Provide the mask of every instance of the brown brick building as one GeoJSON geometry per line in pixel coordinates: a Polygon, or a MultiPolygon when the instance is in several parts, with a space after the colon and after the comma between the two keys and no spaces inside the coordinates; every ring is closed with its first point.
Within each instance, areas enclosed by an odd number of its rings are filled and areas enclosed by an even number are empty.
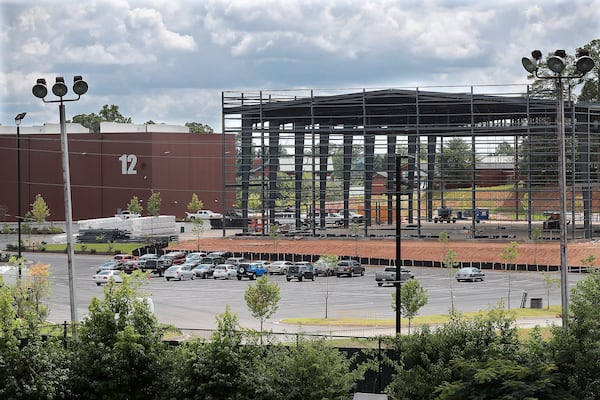
{"type": "MultiPolygon", "coordinates": [[[[233,135],[210,134],[190,134],[179,127],[160,125],[111,124],[104,133],[90,133],[78,124],[67,124],[73,215],[74,220],[112,216],[120,209],[125,209],[133,196],[138,196],[145,213],[147,200],[153,191],[159,192],[162,200],[160,214],[183,218],[192,194],[196,193],[206,208],[219,212],[231,208],[235,201],[235,192],[223,192],[222,179],[235,180],[235,169],[227,166],[236,164],[223,162],[222,154],[235,154],[235,139],[233,135]]],[[[50,221],[64,221],[64,194],[59,126],[49,124],[42,127],[20,127],[21,182],[22,210],[23,214],[30,210],[37,193],[42,195],[50,210],[50,221]]],[[[2,164],[0,171],[0,207],[6,215],[6,221],[15,221],[17,213],[17,144],[15,127],[3,127],[0,131],[0,157],[2,164]]]]}

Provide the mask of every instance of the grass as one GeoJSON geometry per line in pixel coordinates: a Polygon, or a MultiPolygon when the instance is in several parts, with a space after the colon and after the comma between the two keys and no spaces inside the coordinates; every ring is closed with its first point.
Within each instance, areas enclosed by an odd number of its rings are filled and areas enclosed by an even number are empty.
{"type": "MultiPolygon", "coordinates": [[[[107,254],[105,253],[116,254],[131,254],[133,250],[145,246],[145,243],[139,242],[132,242],[128,243],[77,243],[72,246],[75,252],[107,254]]],[[[45,251],[52,252],[66,252],[66,244],[44,244],[45,251]]]]}
{"type": "MultiPolygon", "coordinates": [[[[330,326],[383,327],[395,327],[395,318],[383,319],[338,318],[289,318],[281,321],[283,323],[297,325],[330,326]]],[[[541,309],[521,308],[510,309],[510,312],[516,320],[523,319],[548,318],[552,318],[560,316],[561,311],[560,306],[551,306],[549,309],[545,308],[541,309]]],[[[447,314],[439,314],[435,315],[427,315],[414,317],[411,323],[412,327],[427,325],[437,325],[447,323],[451,317],[447,314]]],[[[473,319],[484,316],[488,313],[488,309],[483,311],[460,313],[461,317],[465,319],[473,319]]],[[[402,318],[402,322],[403,326],[408,326],[408,318],[402,318]]]]}

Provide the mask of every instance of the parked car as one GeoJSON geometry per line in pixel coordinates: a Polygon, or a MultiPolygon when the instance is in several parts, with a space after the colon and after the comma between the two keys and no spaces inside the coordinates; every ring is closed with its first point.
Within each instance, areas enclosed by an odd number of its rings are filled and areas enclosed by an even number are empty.
{"type": "Polygon", "coordinates": [[[107,261],[99,266],[97,269],[96,273],[98,273],[105,270],[117,270],[120,268],[119,263],[118,263],[114,261],[107,261]]]}
{"type": "Polygon", "coordinates": [[[275,261],[271,263],[270,263],[267,268],[270,275],[275,274],[280,274],[284,275],[286,274],[289,267],[294,265],[295,264],[289,261],[275,261]]]}
{"type": "MultiPolygon", "coordinates": [[[[375,278],[377,285],[381,287],[384,283],[389,282],[395,285],[398,282],[396,278],[396,266],[389,266],[384,268],[384,270],[376,272],[375,278]]],[[[400,281],[401,284],[409,280],[414,278],[414,274],[410,270],[405,267],[401,266],[401,270],[400,281]]]]}
{"type": "Polygon", "coordinates": [[[247,260],[243,257],[230,257],[226,259],[226,264],[237,265],[240,263],[244,262],[247,260]]]}
{"type": "Polygon", "coordinates": [[[143,267],[147,260],[153,260],[158,259],[159,256],[156,254],[151,253],[147,253],[140,256],[137,260],[137,264],[140,269],[143,267]]]}
{"type": "Polygon", "coordinates": [[[251,281],[266,274],[268,269],[263,265],[258,263],[250,262],[245,262],[238,264],[237,269],[237,279],[240,280],[243,278],[249,278],[251,281]]]}
{"type": "Polygon", "coordinates": [[[345,275],[351,277],[357,275],[364,276],[365,269],[358,261],[354,260],[341,260],[337,263],[335,272],[337,277],[345,275]]]}
{"type": "Polygon", "coordinates": [[[192,280],[195,278],[195,274],[191,270],[189,266],[183,265],[173,265],[166,270],[164,274],[166,280],[168,281],[172,279],[179,280],[179,281],[188,279],[192,280]]]}
{"type": "Polygon", "coordinates": [[[185,259],[185,262],[183,263],[187,263],[191,261],[198,260],[198,262],[204,257],[206,256],[206,253],[202,252],[190,252],[192,253],[188,253],[185,259]]]}
{"type": "Polygon", "coordinates": [[[211,263],[205,264],[206,263],[201,263],[197,265],[192,269],[192,272],[194,272],[195,276],[200,278],[205,279],[212,277],[215,270],[215,265],[211,263]]]}
{"type": "Polygon", "coordinates": [[[316,274],[315,267],[311,263],[305,262],[297,262],[292,266],[288,268],[286,275],[286,279],[289,283],[292,279],[296,279],[300,282],[305,279],[314,281],[316,274]]]}
{"type": "Polygon", "coordinates": [[[120,269],[124,272],[128,274],[130,274],[138,269],[138,265],[137,261],[127,261],[122,264],[121,263],[120,269]]]}
{"type": "Polygon", "coordinates": [[[212,265],[225,264],[226,262],[226,258],[219,254],[207,254],[206,256],[202,258],[200,263],[203,264],[214,264],[212,265]]]}
{"type": "Polygon", "coordinates": [[[135,260],[135,257],[133,255],[127,254],[118,254],[113,257],[113,259],[114,261],[120,264],[124,263],[126,261],[131,261],[135,260]]]}
{"type": "Polygon", "coordinates": [[[150,271],[155,274],[158,274],[161,278],[164,273],[168,268],[172,266],[172,258],[162,256],[156,259],[150,259],[146,260],[142,266],[140,266],[142,272],[150,271]]]}
{"type": "Polygon", "coordinates": [[[115,217],[117,217],[123,219],[137,218],[141,217],[141,214],[128,210],[123,210],[116,214],[115,213],[115,217]]]}
{"type": "Polygon", "coordinates": [[[335,265],[331,265],[325,262],[324,262],[322,258],[319,258],[314,264],[315,268],[315,272],[316,276],[322,275],[327,276],[331,276],[335,275],[335,265]]]}
{"type": "Polygon", "coordinates": [[[213,279],[232,279],[236,277],[237,275],[237,270],[235,266],[227,264],[220,264],[216,266],[215,266],[213,274],[213,279]]]}
{"type": "Polygon", "coordinates": [[[99,272],[92,277],[93,281],[99,286],[103,284],[107,284],[112,279],[116,283],[122,283],[123,281],[119,270],[104,270],[99,272]]]}
{"type": "Polygon", "coordinates": [[[181,251],[173,251],[160,256],[164,259],[167,258],[171,259],[173,265],[174,264],[175,265],[184,263],[186,258],[186,253],[181,251]]]}
{"type": "MultiPolygon", "coordinates": [[[[325,212],[323,215],[325,225],[331,225],[338,226],[343,225],[344,219],[343,215],[339,213],[335,212],[325,212]]],[[[303,221],[305,225],[311,225],[314,217],[315,225],[320,225],[321,218],[321,214],[318,212],[313,215],[312,213],[308,213],[303,221]]]]}
{"type": "Polygon", "coordinates": [[[471,267],[460,268],[456,275],[456,279],[458,282],[465,281],[469,281],[474,282],[478,280],[483,282],[485,275],[479,268],[471,267]]]}
{"type": "Polygon", "coordinates": [[[350,221],[353,223],[363,223],[365,219],[364,215],[351,211],[348,212],[348,213],[350,221]]]}

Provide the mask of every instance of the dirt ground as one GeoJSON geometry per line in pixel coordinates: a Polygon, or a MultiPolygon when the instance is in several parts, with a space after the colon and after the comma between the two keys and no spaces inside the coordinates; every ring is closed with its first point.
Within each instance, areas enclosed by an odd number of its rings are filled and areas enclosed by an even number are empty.
{"type": "MultiPolygon", "coordinates": [[[[312,238],[293,239],[281,238],[274,243],[271,238],[255,238],[227,237],[225,238],[201,238],[198,243],[196,240],[183,241],[171,247],[184,250],[196,250],[199,244],[200,249],[213,251],[222,250],[242,252],[311,254],[332,254],[340,256],[350,256],[371,257],[395,259],[396,255],[395,239],[334,239],[312,238]]],[[[451,241],[446,246],[437,240],[426,240],[406,239],[401,242],[401,259],[441,261],[449,248],[457,253],[457,261],[471,261],[504,263],[501,254],[510,242],[470,241],[451,241]]],[[[529,242],[518,242],[518,254],[513,263],[539,265],[560,265],[560,245],[558,241],[535,243],[529,242]]],[[[590,256],[595,256],[594,266],[600,266],[600,246],[597,241],[577,241],[568,243],[567,252],[569,266],[580,266],[581,260],[590,256]]]]}

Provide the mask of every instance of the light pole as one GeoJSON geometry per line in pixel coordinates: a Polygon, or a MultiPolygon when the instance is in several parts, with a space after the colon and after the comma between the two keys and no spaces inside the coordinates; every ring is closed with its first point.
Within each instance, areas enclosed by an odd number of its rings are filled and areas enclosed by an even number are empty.
{"type": "Polygon", "coordinates": [[[567,240],[566,205],[566,160],[565,141],[563,87],[563,79],[581,78],[594,68],[594,62],[587,50],[578,49],[575,64],[576,75],[562,74],[566,66],[566,52],[562,50],[556,50],[553,55],[547,58],[546,65],[551,72],[550,74],[540,74],[539,71],[542,54],[540,50],[531,51],[532,58],[522,57],[522,64],[525,69],[536,77],[542,79],[551,79],[555,81],[557,102],[556,109],[556,128],[558,144],[558,156],[560,212],[560,251],[561,273],[561,301],[563,329],[568,329],[568,277],[567,240]]]}
{"type": "Polygon", "coordinates": [[[401,317],[402,313],[401,306],[401,260],[401,188],[401,176],[402,168],[401,161],[402,155],[396,155],[395,177],[396,181],[396,211],[395,215],[396,223],[396,230],[395,234],[396,238],[396,267],[395,290],[396,298],[395,302],[396,312],[396,333],[397,335],[401,334],[401,317]]]}
{"type": "MultiPolygon", "coordinates": [[[[18,234],[18,258],[20,259],[22,255],[21,250],[21,224],[22,220],[21,197],[21,168],[20,145],[20,126],[21,122],[25,116],[27,112],[21,112],[15,117],[16,131],[17,155],[17,212],[18,234]]],[[[19,261],[18,274],[18,278],[20,281],[22,272],[21,264],[19,261]]]]}
{"type": "Polygon", "coordinates": [[[68,145],[66,127],[65,108],[64,103],[79,100],[81,96],[87,92],[88,88],[88,84],[83,80],[81,76],[74,76],[73,91],[78,97],[71,99],[62,98],[68,93],[68,89],[64,82],[64,77],[56,77],[56,81],[52,88],[52,92],[59,100],[44,100],[48,92],[45,79],[38,79],[32,90],[34,96],[41,99],[45,103],[59,103],[59,115],[61,139],[62,165],[63,172],[65,212],[67,243],[67,263],[70,301],[71,321],[73,333],[75,336],[77,319],[73,270],[73,264],[74,252],[72,240],[72,216],[71,193],[69,162],[68,145]]]}

